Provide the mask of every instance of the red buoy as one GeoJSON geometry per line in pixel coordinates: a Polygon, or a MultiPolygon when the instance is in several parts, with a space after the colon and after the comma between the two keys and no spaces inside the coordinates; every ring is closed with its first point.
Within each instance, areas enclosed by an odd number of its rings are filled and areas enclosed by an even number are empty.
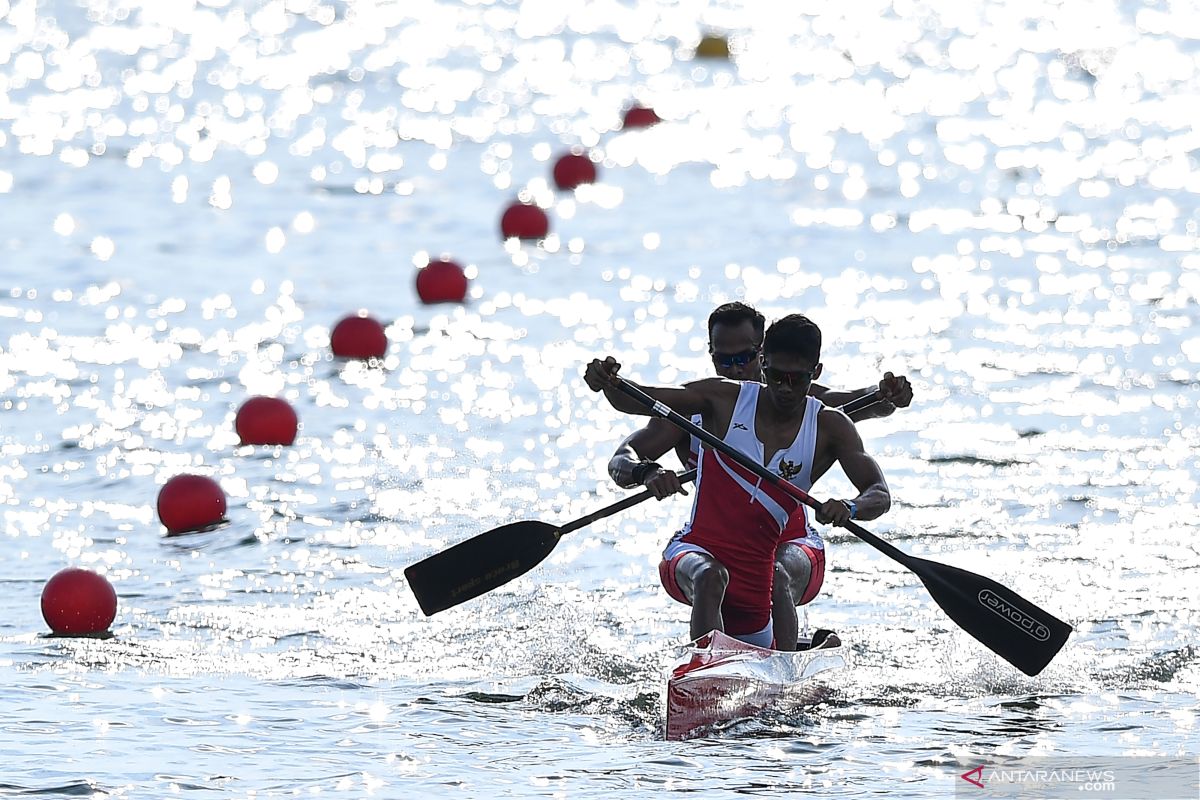
{"type": "Polygon", "coordinates": [[[117,607],[117,596],[112,586],[106,578],[94,572],[79,568],[66,568],[55,574],[44,586],[41,596],[41,608],[44,619],[54,633],[62,635],[81,635],[102,633],[108,630],[115,618],[117,607]]]}
{"type": "Polygon", "coordinates": [[[545,212],[538,206],[514,201],[505,211],[501,220],[501,229],[504,239],[515,238],[531,240],[542,239],[547,236],[549,229],[549,221],[545,212]]]}
{"type": "Polygon", "coordinates": [[[652,108],[645,107],[638,105],[634,105],[625,111],[623,121],[622,128],[627,129],[647,127],[654,125],[662,121],[661,119],[652,108]]]}
{"type": "Polygon", "coordinates": [[[383,358],[386,352],[388,343],[383,325],[362,310],[356,314],[345,317],[336,324],[331,334],[331,348],[334,355],[341,358],[358,359],[383,358]]]}
{"type": "Polygon", "coordinates": [[[448,303],[460,303],[464,301],[468,288],[468,281],[463,268],[457,263],[445,257],[432,261],[417,271],[415,282],[417,294],[423,304],[448,303]]]}
{"type": "Polygon", "coordinates": [[[579,151],[573,151],[561,156],[556,162],[553,169],[553,176],[555,184],[560,190],[569,191],[580,185],[594,183],[597,178],[597,169],[595,163],[586,155],[579,151]]]}
{"type": "Polygon", "coordinates": [[[242,445],[290,445],[294,443],[298,428],[298,418],[292,406],[285,400],[276,397],[256,396],[245,401],[238,410],[235,419],[235,429],[242,445]]]}
{"type": "Polygon", "coordinates": [[[171,534],[202,530],[212,527],[225,520],[226,500],[224,492],[216,481],[208,477],[191,474],[180,474],[169,479],[159,492],[157,506],[159,519],[171,534]]]}

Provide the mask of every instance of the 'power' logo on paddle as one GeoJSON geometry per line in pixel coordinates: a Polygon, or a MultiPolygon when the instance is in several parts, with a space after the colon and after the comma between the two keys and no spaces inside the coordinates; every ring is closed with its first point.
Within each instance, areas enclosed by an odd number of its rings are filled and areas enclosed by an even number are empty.
{"type": "Polygon", "coordinates": [[[978,599],[982,605],[1039,641],[1047,641],[1050,637],[1050,631],[1048,627],[1030,615],[1006,601],[990,589],[984,589],[979,592],[978,599]]]}
{"type": "Polygon", "coordinates": [[[983,777],[982,772],[984,768],[983,766],[979,766],[961,774],[960,777],[964,780],[979,788],[984,788],[983,777]]]}

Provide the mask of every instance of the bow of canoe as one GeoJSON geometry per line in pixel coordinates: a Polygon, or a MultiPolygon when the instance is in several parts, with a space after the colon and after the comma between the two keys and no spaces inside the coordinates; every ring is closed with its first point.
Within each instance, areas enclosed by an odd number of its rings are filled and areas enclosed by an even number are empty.
{"type": "Polygon", "coordinates": [[[819,674],[847,666],[843,646],[785,652],[749,645],[718,631],[712,631],[691,644],[685,661],[675,668],[668,681],[666,739],[671,740],[694,738],[715,724],[753,716],[767,709],[783,705],[801,704],[812,699],[814,692],[813,678],[819,674]]]}

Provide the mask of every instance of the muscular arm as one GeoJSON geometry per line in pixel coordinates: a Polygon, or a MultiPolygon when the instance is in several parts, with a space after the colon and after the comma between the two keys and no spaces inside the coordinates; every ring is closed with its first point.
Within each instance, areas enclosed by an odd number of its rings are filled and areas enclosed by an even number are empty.
{"type": "MultiPolygon", "coordinates": [[[[726,425],[741,386],[736,382],[714,378],[690,383],[678,388],[636,386],[656,401],[668,406],[680,415],[687,416],[699,413],[703,416],[706,425],[726,425]]],[[[660,500],[674,493],[686,494],[675,473],[659,468],[643,468],[645,461],[632,466],[630,454],[639,455],[628,438],[610,461],[610,473],[616,482],[624,487],[631,487],[640,481],[660,500]],[[628,467],[628,473],[621,468],[628,467]]],[[[610,357],[604,360],[594,359],[585,369],[585,379],[590,389],[604,392],[606,398],[617,411],[647,415],[652,413],[650,409],[629,397],[617,387],[617,374],[621,366],[610,357]]],[[[649,443],[661,455],[672,445],[665,436],[649,443]]],[[[677,433],[673,441],[680,441],[677,433]]]]}
{"type": "MultiPolygon", "coordinates": [[[[740,386],[738,382],[717,378],[709,378],[687,383],[680,387],[665,387],[647,386],[628,381],[656,401],[667,406],[682,416],[701,414],[707,423],[718,410],[730,411],[735,403],[740,386]]],[[[604,393],[606,399],[616,411],[645,416],[655,415],[652,410],[626,394],[618,388],[620,364],[609,357],[603,360],[593,359],[588,365],[584,374],[585,381],[591,390],[604,393]]]]}
{"type": "Polygon", "coordinates": [[[878,385],[852,391],[835,391],[818,384],[813,384],[810,390],[810,394],[819,398],[828,406],[840,406],[852,400],[867,394],[878,391],[880,395],[880,400],[849,415],[852,421],[857,422],[862,420],[889,416],[898,408],[908,407],[912,400],[913,395],[912,388],[906,376],[896,376],[890,372],[886,372],[878,385]]]}
{"type": "MultiPolygon", "coordinates": [[[[827,469],[830,461],[837,461],[859,494],[851,500],[857,508],[853,519],[868,520],[876,519],[890,509],[891,495],[882,471],[875,459],[866,452],[861,438],[851,421],[841,412],[830,409],[821,411],[819,437],[822,441],[823,459],[827,469]]],[[[850,518],[849,510],[841,499],[831,499],[824,502],[816,512],[817,521],[827,524],[844,525],[850,518]]]]}
{"type": "MultiPolygon", "coordinates": [[[[829,406],[840,406],[877,390],[878,386],[871,386],[856,390],[833,390],[817,384],[812,384],[810,394],[816,397],[829,406]]],[[[864,420],[888,416],[895,411],[896,406],[885,400],[881,400],[871,405],[853,412],[848,415],[852,421],[857,422],[864,420]]]]}
{"type": "Polygon", "coordinates": [[[680,460],[686,467],[686,449],[688,445],[688,437],[674,425],[665,420],[656,418],[649,421],[647,425],[632,434],[623,441],[610,460],[608,466],[609,474],[617,485],[623,488],[633,488],[646,480],[647,474],[638,475],[634,470],[657,460],[674,448],[678,453],[683,449],[680,460]]]}

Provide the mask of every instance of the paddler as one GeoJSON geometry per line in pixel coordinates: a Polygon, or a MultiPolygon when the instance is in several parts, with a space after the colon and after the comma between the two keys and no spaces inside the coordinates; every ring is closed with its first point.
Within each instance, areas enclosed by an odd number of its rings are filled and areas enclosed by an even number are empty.
{"type": "MultiPolygon", "coordinates": [[[[829,500],[815,513],[819,522],[838,525],[850,518],[868,520],[880,516],[890,505],[890,494],[877,463],[866,452],[850,418],[825,403],[843,403],[860,393],[834,392],[811,383],[820,373],[820,328],[800,314],[783,318],[763,336],[763,315],[738,302],[717,308],[708,321],[714,366],[725,378],[706,379],[678,387],[645,390],[683,415],[700,414],[706,427],[806,491],[837,460],[860,494],[851,500],[829,500]]],[[[775,487],[761,485],[761,480],[726,457],[706,447],[700,460],[699,486],[690,520],[668,545],[659,572],[670,596],[692,606],[691,633],[694,639],[716,628],[759,646],[795,649],[797,637],[796,603],[808,603],[820,589],[824,571],[823,544],[818,533],[808,526],[803,506],[775,487]]],[[[656,420],[627,439],[610,463],[610,471],[621,486],[648,485],[660,498],[683,490],[674,474],[651,461],[675,446],[682,460],[689,458],[689,437],[665,420],[656,420]]],[[[591,389],[604,392],[615,409],[636,414],[649,413],[610,385],[620,365],[610,358],[591,362],[584,375],[591,389]]],[[[885,401],[864,416],[883,416],[911,402],[912,392],[907,380],[887,373],[878,387],[885,401]]]]}
{"type": "MultiPolygon", "coordinates": [[[[659,499],[678,493],[687,494],[674,471],[663,468],[657,460],[673,449],[682,464],[690,469],[696,466],[700,442],[666,420],[655,418],[623,441],[609,461],[609,474],[622,489],[645,485],[659,499]]],[[[822,588],[825,569],[824,543],[817,529],[796,522],[792,525],[797,534],[795,538],[781,543],[777,551],[773,585],[773,618],[778,647],[797,640],[799,627],[796,607],[811,602],[822,588]]],[[[761,312],[741,302],[732,302],[717,307],[708,317],[709,350],[715,371],[719,376],[733,380],[762,382],[761,348],[766,320],[761,312]]],[[[852,421],[889,416],[899,407],[907,407],[912,401],[912,388],[906,377],[887,372],[875,386],[852,391],[838,391],[814,382],[808,392],[829,406],[839,406],[874,391],[879,393],[880,401],[849,414],[852,421]]],[[[665,562],[661,566],[664,585],[669,582],[671,566],[665,562]]]]}

